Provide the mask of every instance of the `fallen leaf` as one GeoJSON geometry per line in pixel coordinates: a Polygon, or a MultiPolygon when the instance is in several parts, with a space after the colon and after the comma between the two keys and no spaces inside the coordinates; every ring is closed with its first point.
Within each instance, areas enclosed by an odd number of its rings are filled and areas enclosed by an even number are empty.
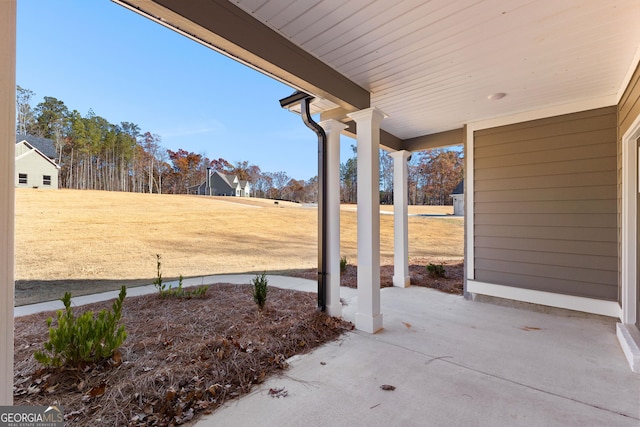
{"type": "Polygon", "coordinates": [[[538,327],[523,326],[523,327],[519,328],[525,331],[535,331],[543,329],[538,327]]]}
{"type": "Polygon", "coordinates": [[[219,384],[215,384],[208,387],[207,390],[211,395],[215,395],[218,388],[222,386],[219,384]]]}
{"type": "Polygon", "coordinates": [[[279,398],[282,397],[287,397],[288,395],[288,391],[286,391],[284,387],[280,388],[270,388],[269,390],[269,394],[270,396],[279,398]]]}
{"type": "Polygon", "coordinates": [[[113,363],[117,366],[121,365],[122,363],[122,355],[120,351],[116,350],[113,354],[112,357],[113,363]]]}
{"type": "Polygon", "coordinates": [[[100,384],[102,385],[93,388],[88,392],[86,396],[90,398],[98,397],[103,395],[105,393],[106,389],[106,384],[100,384]]]}
{"type": "Polygon", "coordinates": [[[392,391],[396,389],[396,387],[392,385],[384,384],[380,386],[381,389],[387,391],[392,391]]]}
{"type": "Polygon", "coordinates": [[[166,395],[166,399],[167,401],[171,401],[175,399],[177,392],[176,394],[176,390],[172,387],[171,387],[167,390],[166,395]]]}
{"type": "Polygon", "coordinates": [[[409,329],[413,326],[410,323],[406,322],[402,322],[405,327],[409,329]]]}

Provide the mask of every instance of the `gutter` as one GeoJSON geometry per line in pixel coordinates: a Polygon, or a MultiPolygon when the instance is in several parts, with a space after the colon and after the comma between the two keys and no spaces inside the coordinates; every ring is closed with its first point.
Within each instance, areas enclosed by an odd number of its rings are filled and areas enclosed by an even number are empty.
{"type": "Polygon", "coordinates": [[[326,223],[328,218],[327,189],[328,162],[327,155],[327,139],[326,134],[323,128],[311,118],[310,109],[310,104],[314,97],[301,91],[298,91],[288,97],[280,100],[281,107],[288,109],[300,102],[302,119],[305,125],[316,133],[318,140],[318,233],[319,240],[318,243],[318,309],[324,312],[326,308],[327,257],[328,239],[326,223]]]}

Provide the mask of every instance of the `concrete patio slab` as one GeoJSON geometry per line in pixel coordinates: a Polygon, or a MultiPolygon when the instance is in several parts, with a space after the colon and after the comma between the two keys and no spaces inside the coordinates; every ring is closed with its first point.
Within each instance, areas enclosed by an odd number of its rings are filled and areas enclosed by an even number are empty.
{"type": "MultiPolygon", "coordinates": [[[[640,425],[640,375],[631,372],[617,341],[613,319],[557,310],[547,313],[472,301],[428,289],[414,288],[386,288],[382,290],[382,311],[385,317],[385,329],[374,336],[356,331],[307,355],[294,358],[283,375],[269,379],[249,395],[233,401],[196,423],[197,427],[258,425],[375,426],[473,425],[478,426],[636,426],[640,425]],[[287,397],[275,398],[269,395],[270,388],[287,390],[287,397]],[[386,384],[396,386],[394,391],[384,391],[379,387],[386,384]]],[[[357,298],[354,290],[342,288],[347,305],[343,309],[343,316],[351,321],[355,316],[357,298]]]]}

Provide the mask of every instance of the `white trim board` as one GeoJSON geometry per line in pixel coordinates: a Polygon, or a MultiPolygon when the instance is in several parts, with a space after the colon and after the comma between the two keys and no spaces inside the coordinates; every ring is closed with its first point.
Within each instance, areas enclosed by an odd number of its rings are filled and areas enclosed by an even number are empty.
{"type": "Polygon", "coordinates": [[[636,199],[638,192],[637,172],[638,166],[638,158],[636,154],[636,141],[640,136],[640,115],[634,121],[627,132],[622,136],[622,183],[621,242],[621,275],[622,323],[635,324],[637,312],[637,243],[637,210],[636,199]]]}
{"type": "Polygon", "coordinates": [[[640,349],[638,345],[639,340],[633,337],[638,335],[638,331],[635,325],[629,325],[621,323],[616,324],[616,334],[619,342],[631,369],[633,372],[640,373],[640,349]]]}
{"type": "Polygon", "coordinates": [[[594,299],[540,291],[525,289],[470,280],[467,280],[467,292],[503,298],[530,303],[589,313],[617,318],[621,318],[621,309],[617,302],[594,299]]]}
{"type": "Polygon", "coordinates": [[[464,174],[465,174],[464,181],[466,197],[464,209],[466,210],[464,215],[466,231],[466,256],[465,260],[467,277],[468,280],[473,280],[475,276],[474,226],[475,222],[474,217],[474,190],[475,186],[474,145],[474,135],[475,127],[471,125],[466,125],[466,143],[465,152],[466,164],[464,174]]]}

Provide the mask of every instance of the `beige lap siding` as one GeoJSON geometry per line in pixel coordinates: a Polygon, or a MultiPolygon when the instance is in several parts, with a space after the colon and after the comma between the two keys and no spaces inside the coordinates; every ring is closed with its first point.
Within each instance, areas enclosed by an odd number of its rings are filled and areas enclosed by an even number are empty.
{"type": "Polygon", "coordinates": [[[615,301],[618,297],[617,214],[616,110],[615,106],[478,131],[474,135],[474,211],[475,281],[555,293],[615,301]]]}

